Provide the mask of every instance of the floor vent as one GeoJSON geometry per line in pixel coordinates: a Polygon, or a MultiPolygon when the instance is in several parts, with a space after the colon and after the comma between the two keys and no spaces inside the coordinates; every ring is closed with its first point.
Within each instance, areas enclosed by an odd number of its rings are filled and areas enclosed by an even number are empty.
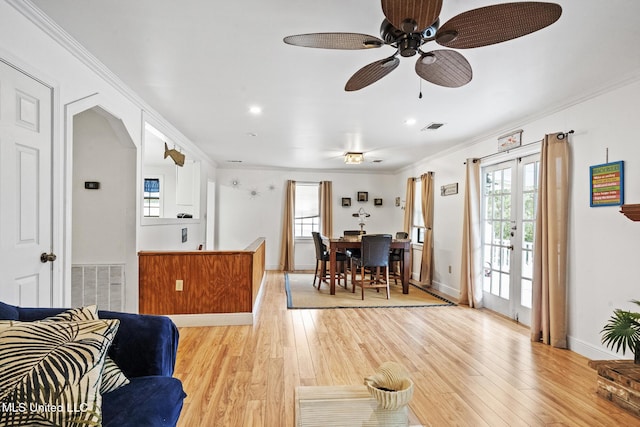
{"type": "Polygon", "coordinates": [[[71,298],[72,306],[77,307],[96,304],[100,310],[123,311],[124,305],[124,288],[125,282],[124,271],[125,267],[123,263],[113,265],[72,265],[71,298]]]}

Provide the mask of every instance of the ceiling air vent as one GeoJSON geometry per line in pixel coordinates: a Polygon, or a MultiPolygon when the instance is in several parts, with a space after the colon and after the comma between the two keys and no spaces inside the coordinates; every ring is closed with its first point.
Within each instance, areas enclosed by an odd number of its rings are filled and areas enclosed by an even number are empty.
{"type": "Polygon", "coordinates": [[[444,123],[437,123],[433,122],[428,125],[422,128],[421,131],[433,130],[437,130],[438,129],[444,125],[444,123]]]}

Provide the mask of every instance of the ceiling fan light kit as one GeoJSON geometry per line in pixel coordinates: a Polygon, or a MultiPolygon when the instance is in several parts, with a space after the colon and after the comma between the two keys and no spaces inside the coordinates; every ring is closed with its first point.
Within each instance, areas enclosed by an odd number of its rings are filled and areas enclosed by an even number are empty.
{"type": "Polygon", "coordinates": [[[421,63],[427,65],[435,63],[437,59],[433,52],[430,52],[423,54],[420,60],[421,63]]]}
{"type": "Polygon", "coordinates": [[[345,152],[344,160],[346,164],[360,164],[364,162],[364,157],[363,153],[359,152],[347,152],[346,154],[345,152]]]}
{"type": "Polygon", "coordinates": [[[448,49],[428,51],[421,50],[427,43],[433,41],[442,46],[454,49],[464,49],[480,47],[508,41],[540,30],[556,22],[561,17],[562,9],[557,3],[535,2],[519,2],[496,4],[467,11],[455,16],[441,26],[439,17],[443,0],[382,0],[382,9],[385,16],[380,28],[381,39],[370,35],[355,33],[315,33],[286,36],[284,42],[295,46],[331,49],[356,50],[390,46],[397,51],[390,57],[368,64],[356,72],[345,85],[345,91],[359,90],[376,82],[399,66],[399,57],[409,57],[420,54],[414,69],[421,78],[434,84],[446,87],[460,87],[470,83],[472,76],[471,66],[461,53],[448,49]]]}

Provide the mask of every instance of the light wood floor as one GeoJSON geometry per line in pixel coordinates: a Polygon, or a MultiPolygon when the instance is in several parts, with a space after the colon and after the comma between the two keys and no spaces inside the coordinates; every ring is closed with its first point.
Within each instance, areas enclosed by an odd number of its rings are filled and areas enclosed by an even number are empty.
{"type": "Polygon", "coordinates": [[[335,385],[358,384],[382,362],[390,360],[401,362],[409,371],[416,387],[410,407],[425,426],[640,426],[640,420],[628,414],[596,395],[596,374],[587,364],[587,359],[575,353],[529,342],[527,328],[486,311],[457,307],[311,310],[286,310],[283,273],[268,271],[256,323],[252,326],[182,328],[175,376],[182,380],[187,394],[179,427],[224,426],[294,426],[294,390],[297,385],[335,385]]]}

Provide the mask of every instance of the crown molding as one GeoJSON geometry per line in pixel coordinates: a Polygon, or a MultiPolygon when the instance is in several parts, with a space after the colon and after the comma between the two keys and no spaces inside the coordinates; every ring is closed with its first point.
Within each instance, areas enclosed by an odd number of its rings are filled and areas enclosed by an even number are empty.
{"type": "Polygon", "coordinates": [[[128,99],[139,107],[150,108],[143,100],[102,63],[83,46],[29,0],[4,0],[56,42],[94,72],[128,99]]]}
{"type": "Polygon", "coordinates": [[[215,165],[216,163],[199,147],[190,140],[148,104],[134,91],[129,87],[113,72],[74,38],[29,0],[4,0],[10,5],[53,40],[77,59],[132,103],[158,122],[162,123],[180,140],[180,144],[189,146],[190,150],[215,165]]]}

